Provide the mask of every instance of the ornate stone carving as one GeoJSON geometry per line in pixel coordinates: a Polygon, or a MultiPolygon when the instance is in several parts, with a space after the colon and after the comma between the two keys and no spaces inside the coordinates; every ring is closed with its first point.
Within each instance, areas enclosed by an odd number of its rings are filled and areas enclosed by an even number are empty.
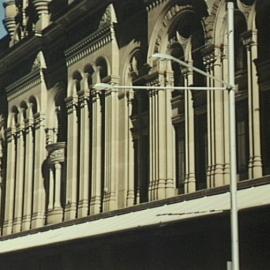
{"type": "Polygon", "coordinates": [[[64,142],[59,142],[51,144],[50,144],[46,146],[46,148],[48,152],[48,163],[50,164],[63,163],[65,160],[65,153],[66,143],[64,142]]]}

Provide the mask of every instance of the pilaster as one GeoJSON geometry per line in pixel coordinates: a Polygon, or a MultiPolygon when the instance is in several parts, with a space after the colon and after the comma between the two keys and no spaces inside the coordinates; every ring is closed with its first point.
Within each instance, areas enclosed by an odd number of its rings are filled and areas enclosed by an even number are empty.
{"type": "Polygon", "coordinates": [[[249,156],[249,178],[258,178],[262,176],[262,165],[261,142],[260,114],[260,96],[258,82],[257,72],[256,68],[255,61],[258,57],[257,35],[257,31],[253,30],[247,32],[242,35],[242,39],[243,43],[247,50],[247,57],[248,79],[248,93],[249,115],[249,147],[250,151],[249,156]]]}
{"type": "Polygon", "coordinates": [[[35,182],[34,180],[33,195],[33,209],[32,224],[32,228],[36,228],[40,227],[44,225],[45,217],[45,193],[44,180],[42,172],[43,165],[46,158],[46,145],[45,122],[45,114],[41,113],[37,113],[34,117],[35,139],[35,157],[34,172],[34,176],[35,182]]]}
{"type": "Polygon", "coordinates": [[[105,146],[105,173],[104,192],[103,211],[109,211],[117,209],[117,193],[118,179],[117,175],[118,165],[117,166],[118,160],[118,142],[117,138],[118,126],[118,98],[116,92],[109,92],[111,93],[106,93],[105,100],[106,107],[105,112],[105,146]]]}
{"type": "Polygon", "coordinates": [[[19,118],[20,120],[17,126],[16,136],[17,138],[17,145],[16,166],[16,183],[15,198],[14,213],[13,228],[13,232],[16,233],[20,232],[22,228],[22,219],[23,199],[23,195],[24,173],[24,164],[25,160],[24,153],[24,127],[23,110],[20,110],[19,114],[19,118]]]}
{"type": "Polygon", "coordinates": [[[70,220],[76,218],[77,198],[78,165],[78,131],[77,116],[76,112],[77,108],[77,97],[69,97],[66,99],[66,103],[68,118],[68,132],[67,155],[67,176],[66,195],[65,216],[65,220],[70,220]]]}
{"type": "Polygon", "coordinates": [[[195,142],[194,129],[195,131],[194,124],[194,111],[192,93],[188,88],[191,85],[193,85],[193,74],[188,69],[184,75],[185,77],[185,86],[187,89],[184,94],[185,98],[185,161],[186,159],[185,166],[186,166],[185,173],[185,184],[184,182],[185,189],[185,193],[190,193],[196,191],[195,164],[195,142]]]}
{"type": "MultiPolygon", "coordinates": [[[[149,199],[154,200],[161,199],[175,195],[175,184],[173,178],[173,155],[172,146],[173,136],[172,138],[173,131],[171,105],[171,90],[166,89],[158,91],[152,91],[150,95],[150,159],[150,172],[149,199]]],[[[161,85],[166,86],[164,74],[159,74],[157,85],[161,85]]]]}
{"type": "Polygon", "coordinates": [[[134,142],[132,134],[133,126],[132,119],[131,121],[132,115],[132,101],[134,97],[134,93],[128,95],[128,97],[125,97],[126,99],[125,105],[127,106],[127,116],[126,120],[127,124],[127,139],[128,149],[127,172],[128,170],[127,177],[127,185],[126,206],[130,206],[134,205],[135,199],[135,189],[134,182],[135,184],[134,172],[135,168],[133,167],[135,166],[134,159],[134,142]]]}
{"type": "Polygon", "coordinates": [[[92,109],[93,113],[92,118],[93,118],[92,125],[93,123],[92,132],[92,166],[91,178],[92,180],[90,208],[90,214],[95,214],[100,213],[101,209],[101,200],[102,196],[101,191],[102,186],[101,183],[102,179],[101,178],[101,170],[103,169],[102,162],[102,153],[103,149],[102,142],[102,110],[100,96],[97,92],[92,94],[92,109]]]}
{"type": "Polygon", "coordinates": [[[22,229],[23,231],[28,230],[31,228],[31,219],[32,197],[33,175],[34,155],[33,151],[34,147],[34,138],[33,129],[34,121],[32,113],[32,108],[31,105],[28,109],[27,114],[27,119],[25,123],[25,149],[26,147],[25,156],[25,174],[24,191],[24,195],[23,216],[22,229]]]}
{"type": "MultiPolygon", "coordinates": [[[[224,177],[224,168],[225,164],[224,159],[224,148],[225,144],[224,137],[224,112],[223,108],[224,98],[224,91],[208,91],[208,107],[209,111],[207,112],[208,116],[208,144],[209,148],[208,154],[210,155],[208,158],[209,165],[208,168],[208,183],[209,187],[214,187],[221,186],[225,184],[224,177]]],[[[211,75],[217,78],[222,78],[222,67],[221,62],[222,52],[220,48],[215,48],[211,45],[205,53],[204,59],[207,70],[211,75]]],[[[210,87],[225,87],[222,83],[212,79],[208,79],[206,84],[210,87]]]]}
{"type": "MultiPolygon", "coordinates": [[[[15,178],[15,166],[7,166],[6,188],[5,208],[5,212],[3,230],[3,235],[7,235],[12,233],[13,214],[14,204],[14,200],[15,178]]],[[[7,164],[16,164],[16,156],[15,135],[16,137],[15,128],[13,127],[9,127],[6,132],[7,144],[7,164]]]]}
{"type": "Polygon", "coordinates": [[[80,184],[79,198],[78,213],[78,217],[83,217],[88,215],[89,211],[88,206],[89,208],[89,195],[90,189],[89,191],[90,174],[89,170],[90,162],[90,150],[91,152],[90,145],[90,118],[91,116],[89,110],[89,91],[85,90],[79,93],[79,107],[81,112],[80,115],[80,173],[80,180],[79,178],[80,184]]]}

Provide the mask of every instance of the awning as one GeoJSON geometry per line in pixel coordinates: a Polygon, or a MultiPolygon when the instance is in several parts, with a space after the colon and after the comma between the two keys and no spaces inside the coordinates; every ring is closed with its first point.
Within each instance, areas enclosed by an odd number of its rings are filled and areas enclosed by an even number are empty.
{"type": "MultiPolygon", "coordinates": [[[[40,247],[68,241],[82,239],[105,234],[112,233],[144,227],[153,225],[164,224],[207,215],[212,215],[228,211],[230,207],[230,194],[227,192],[221,194],[213,195],[166,205],[128,213],[96,220],[46,231],[22,236],[15,238],[0,241],[0,254],[22,250],[30,248],[40,247]]],[[[266,205],[270,205],[270,184],[244,189],[238,191],[238,206],[239,210],[266,205]]]]}

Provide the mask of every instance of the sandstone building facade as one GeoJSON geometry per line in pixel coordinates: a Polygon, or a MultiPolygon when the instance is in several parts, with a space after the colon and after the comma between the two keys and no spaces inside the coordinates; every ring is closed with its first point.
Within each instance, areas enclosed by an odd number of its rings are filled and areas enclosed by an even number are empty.
{"type": "MultiPolygon", "coordinates": [[[[0,243],[0,266],[4,269],[157,269],[225,269],[230,257],[229,206],[228,186],[230,181],[228,95],[227,91],[191,91],[189,86],[220,87],[222,83],[204,77],[175,63],[158,61],[151,58],[154,53],[165,53],[188,62],[225,82],[228,76],[227,15],[225,0],[73,0],[7,0],[4,4],[6,15],[3,21],[9,34],[0,41],[0,224],[2,237],[0,243]],[[94,89],[94,85],[100,82],[128,86],[185,86],[186,90],[167,90],[123,89],[115,91],[94,89]]],[[[268,26],[270,15],[270,2],[266,0],[236,0],[235,5],[235,78],[237,86],[236,103],[237,172],[239,184],[240,232],[240,256],[243,269],[269,269],[269,241],[264,241],[269,232],[270,178],[270,127],[269,109],[270,101],[270,30],[268,26]]]]}

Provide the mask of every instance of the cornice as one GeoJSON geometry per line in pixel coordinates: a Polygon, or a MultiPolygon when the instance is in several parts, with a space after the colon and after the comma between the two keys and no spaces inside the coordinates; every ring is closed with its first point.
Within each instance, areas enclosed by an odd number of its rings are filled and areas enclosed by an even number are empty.
{"type": "Polygon", "coordinates": [[[41,38],[36,36],[32,36],[28,38],[23,40],[19,43],[8,49],[5,54],[1,59],[0,57],[0,74],[12,69],[24,60],[28,58],[32,53],[37,51],[40,49],[41,45],[41,38]]]}
{"type": "Polygon", "coordinates": [[[106,24],[102,26],[102,28],[91,34],[82,40],[65,51],[65,55],[67,60],[67,65],[69,66],[74,63],[104,46],[110,42],[111,42],[112,38],[111,26],[110,24],[106,24]]]}
{"type": "Polygon", "coordinates": [[[5,89],[8,97],[15,94],[17,96],[18,96],[32,88],[41,83],[42,79],[41,74],[41,70],[38,68],[34,68],[30,73],[25,76],[21,78],[15,82],[7,86],[5,89]]]}
{"type": "Polygon", "coordinates": [[[147,11],[149,11],[153,9],[161,4],[166,1],[168,0],[145,0],[146,6],[147,11]]]}

